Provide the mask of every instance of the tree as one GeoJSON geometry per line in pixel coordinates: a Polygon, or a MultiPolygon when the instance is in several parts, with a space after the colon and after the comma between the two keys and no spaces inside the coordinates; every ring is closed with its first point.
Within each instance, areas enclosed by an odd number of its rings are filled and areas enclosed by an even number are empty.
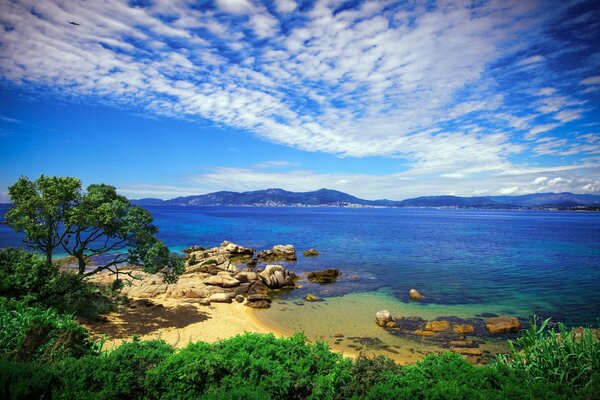
{"type": "Polygon", "coordinates": [[[60,246],[68,232],[64,227],[64,218],[66,213],[79,203],[81,195],[81,183],[78,178],[62,177],[47,177],[42,175],[36,181],[30,181],[27,177],[22,177],[9,188],[9,194],[12,200],[13,206],[6,214],[5,218],[9,225],[16,230],[25,234],[25,241],[30,247],[35,248],[45,253],[47,262],[51,263],[54,249],[60,246]]]}
{"type": "Polygon", "coordinates": [[[153,219],[148,211],[131,204],[125,196],[118,195],[114,187],[102,184],[89,185],[85,193],[81,193],[81,185],[79,180],[74,178],[41,177],[33,182],[23,177],[8,189],[14,206],[5,216],[8,224],[25,233],[26,241],[30,246],[46,251],[48,263],[52,261],[52,250],[59,246],[78,260],[78,273],[85,276],[107,270],[118,274],[121,266],[134,264],[143,266],[143,270],[150,273],[160,272],[170,281],[183,271],[182,259],[171,254],[166,246],[155,236],[158,230],[152,223],[153,219]],[[92,270],[86,271],[91,260],[98,261],[102,255],[102,261],[92,270]],[[48,192],[61,201],[54,200],[50,202],[41,201],[48,197],[48,192]],[[47,227],[40,232],[39,226],[47,227]],[[69,186],[64,182],[73,182],[69,186]]]}

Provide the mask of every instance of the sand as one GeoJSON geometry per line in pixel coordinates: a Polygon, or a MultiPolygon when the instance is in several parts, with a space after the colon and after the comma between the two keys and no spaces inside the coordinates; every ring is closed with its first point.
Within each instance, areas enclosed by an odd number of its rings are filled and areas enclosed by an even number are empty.
{"type": "Polygon", "coordinates": [[[133,308],[126,307],[106,315],[103,321],[84,324],[90,331],[95,339],[105,336],[106,340],[104,350],[113,348],[137,335],[141,340],[161,339],[178,348],[185,347],[188,343],[198,341],[215,342],[248,332],[265,333],[273,333],[277,336],[284,336],[281,332],[269,328],[254,317],[254,310],[241,304],[234,302],[230,304],[222,303],[213,303],[209,306],[203,306],[193,301],[187,301],[168,299],[154,299],[150,300],[132,299],[133,308]]]}

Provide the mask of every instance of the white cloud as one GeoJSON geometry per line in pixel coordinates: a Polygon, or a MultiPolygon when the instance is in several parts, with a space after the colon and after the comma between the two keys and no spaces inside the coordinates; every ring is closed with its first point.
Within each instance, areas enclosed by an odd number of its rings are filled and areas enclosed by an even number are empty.
{"type": "Polygon", "coordinates": [[[596,76],[589,77],[581,81],[581,84],[584,85],[596,85],[600,84],[600,75],[596,75],[596,76]]]}
{"type": "Polygon", "coordinates": [[[534,55],[522,60],[522,61],[519,62],[520,65],[528,65],[543,62],[545,61],[545,57],[541,55],[534,55]]]}
{"type": "Polygon", "coordinates": [[[275,4],[278,11],[282,13],[289,13],[295,10],[297,6],[295,0],[275,0],[275,4]]]}
{"type": "MultiPolygon", "coordinates": [[[[3,79],[16,85],[38,85],[70,96],[107,101],[174,118],[206,119],[252,132],[266,140],[301,149],[355,157],[378,156],[404,158],[413,174],[438,174],[455,179],[483,173],[501,173],[515,168],[509,159],[526,148],[515,141],[527,128],[526,138],[530,140],[564,123],[580,119],[588,109],[576,108],[584,103],[542,77],[523,86],[501,84],[504,72],[491,66],[502,60],[513,60],[537,40],[554,11],[532,2],[497,3],[493,1],[466,8],[461,1],[442,2],[436,7],[426,7],[418,1],[415,7],[384,1],[367,1],[354,8],[334,13],[341,2],[320,0],[307,11],[299,10],[294,0],[275,0],[275,16],[262,3],[245,0],[216,0],[216,10],[200,10],[188,7],[187,1],[153,2],[149,7],[129,7],[125,2],[114,0],[81,3],[42,0],[0,3],[0,21],[11,28],[0,37],[0,73],[3,79]],[[535,124],[540,112],[559,122],[535,124]],[[533,101],[520,101],[516,107],[510,103],[520,96],[529,96],[533,101]],[[75,19],[82,25],[74,27],[64,22],[75,19]],[[164,15],[173,19],[165,23],[164,15]]],[[[546,56],[539,54],[520,60],[521,65],[540,64],[546,56]]],[[[335,177],[334,182],[353,181],[346,177],[335,177]]],[[[580,83],[590,85],[596,77],[590,77],[580,83]]]]}

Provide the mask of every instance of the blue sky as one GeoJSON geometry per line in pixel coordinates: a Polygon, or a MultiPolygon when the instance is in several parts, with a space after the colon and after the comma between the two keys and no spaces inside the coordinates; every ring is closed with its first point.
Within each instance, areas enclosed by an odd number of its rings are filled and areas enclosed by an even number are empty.
{"type": "Polygon", "coordinates": [[[0,2],[0,188],[0,200],[6,200],[7,187],[20,176],[59,175],[79,176],[85,184],[102,182],[112,184],[128,197],[171,197],[223,190],[251,190],[277,187],[301,192],[325,187],[341,190],[361,197],[399,199],[423,195],[486,195],[560,191],[600,194],[600,6],[595,1],[296,1],[292,0],[128,1],[109,0],[101,2],[20,0],[0,2]]]}

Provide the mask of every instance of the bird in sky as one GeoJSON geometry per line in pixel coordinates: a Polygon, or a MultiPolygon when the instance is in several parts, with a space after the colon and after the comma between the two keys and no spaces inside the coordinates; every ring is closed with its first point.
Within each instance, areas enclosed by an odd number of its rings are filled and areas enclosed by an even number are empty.
{"type": "Polygon", "coordinates": [[[80,24],[74,21],[69,21],[68,23],[75,26],[80,26],[80,24]]]}

